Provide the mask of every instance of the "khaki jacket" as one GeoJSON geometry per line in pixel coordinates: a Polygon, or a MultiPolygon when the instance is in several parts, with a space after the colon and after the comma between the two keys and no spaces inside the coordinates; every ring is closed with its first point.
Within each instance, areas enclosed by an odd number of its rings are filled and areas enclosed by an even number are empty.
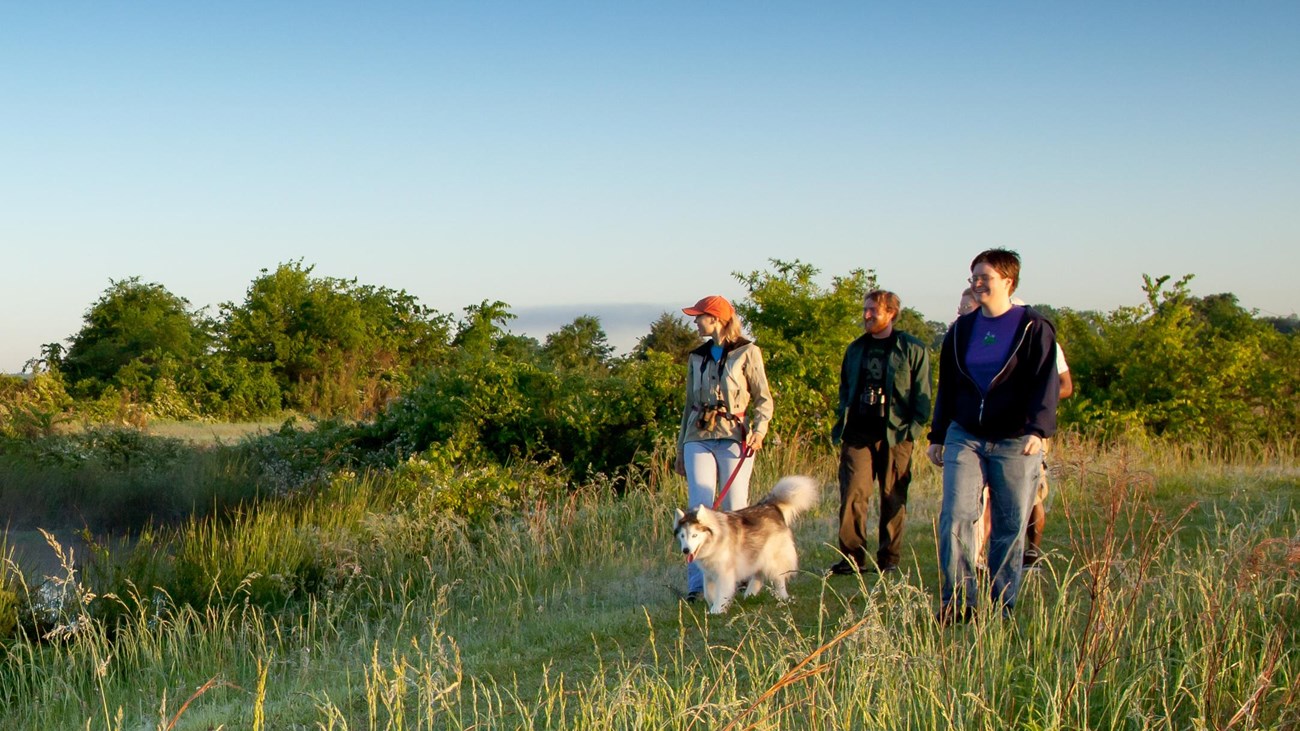
{"type": "Polygon", "coordinates": [[[773,401],[766,377],[762,355],[758,347],[749,341],[742,339],[724,347],[721,362],[714,361],[711,354],[712,341],[707,342],[690,353],[687,361],[686,402],[677,443],[679,453],[686,442],[719,439],[743,441],[742,429],[734,419],[717,418],[712,429],[702,429],[698,423],[704,409],[722,404],[727,413],[743,417],[749,431],[765,435],[773,413],[773,401]]]}

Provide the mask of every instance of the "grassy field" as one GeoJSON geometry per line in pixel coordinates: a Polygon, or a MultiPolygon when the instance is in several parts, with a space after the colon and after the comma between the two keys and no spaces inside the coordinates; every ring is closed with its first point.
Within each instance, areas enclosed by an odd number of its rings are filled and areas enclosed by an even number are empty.
{"type": "MultiPolygon", "coordinates": [[[[284,422],[283,418],[243,422],[166,421],[162,420],[151,421],[144,431],[155,436],[179,439],[191,444],[206,445],[235,442],[246,436],[274,431],[284,422]]],[[[303,426],[310,422],[298,420],[299,426],[303,426]]]]}
{"type": "MultiPolygon", "coordinates": [[[[831,457],[786,449],[764,451],[754,478],[755,499],[782,473],[811,473],[825,484],[822,504],[796,527],[804,569],[784,606],[767,595],[740,601],[723,617],[677,601],[685,570],[671,539],[671,513],[685,489],[662,472],[618,499],[597,484],[563,497],[539,497],[528,510],[481,529],[435,509],[430,493],[397,490],[390,475],[344,475],[313,501],[273,505],[218,523],[198,521],[159,538],[157,554],[120,568],[111,624],[78,608],[105,601],[73,565],[52,572],[44,590],[64,595],[63,612],[45,637],[7,639],[0,674],[0,728],[197,729],[687,728],[1256,729],[1300,728],[1300,472],[1294,455],[1255,448],[1211,457],[1202,450],[1105,449],[1065,442],[1057,447],[1046,540],[1050,566],[1028,581],[1014,618],[940,629],[933,621],[938,581],[934,528],[939,508],[938,471],[920,466],[909,506],[905,569],[899,576],[824,579],[819,570],[833,562],[837,494],[831,457]],[[183,602],[151,589],[152,561],[207,560],[207,602],[183,602]]],[[[38,580],[14,576],[11,563],[6,576],[17,592],[35,592],[38,580]]]]}

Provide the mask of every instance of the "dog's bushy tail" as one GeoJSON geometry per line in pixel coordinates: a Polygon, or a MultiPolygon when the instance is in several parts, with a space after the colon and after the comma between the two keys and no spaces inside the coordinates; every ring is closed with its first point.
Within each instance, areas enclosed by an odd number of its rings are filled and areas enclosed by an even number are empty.
{"type": "Polygon", "coordinates": [[[787,525],[791,524],[796,517],[816,505],[819,499],[819,485],[813,478],[800,475],[791,475],[780,479],[763,502],[775,505],[780,510],[787,525]]]}

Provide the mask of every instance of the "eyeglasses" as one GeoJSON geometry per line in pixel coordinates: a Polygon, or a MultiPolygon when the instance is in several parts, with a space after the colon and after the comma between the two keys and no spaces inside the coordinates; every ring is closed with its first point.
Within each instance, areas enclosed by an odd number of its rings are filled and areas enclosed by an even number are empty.
{"type": "Polygon", "coordinates": [[[971,277],[967,280],[970,285],[978,285],[984,283],[990,283],[993,281],[1005,278],[994,275],[976,275],[971,277]]]}

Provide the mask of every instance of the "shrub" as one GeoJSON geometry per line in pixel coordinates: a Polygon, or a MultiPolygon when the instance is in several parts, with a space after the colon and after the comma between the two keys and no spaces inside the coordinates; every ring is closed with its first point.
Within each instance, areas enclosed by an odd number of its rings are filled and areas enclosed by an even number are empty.
{"type": "Polygon", "coordinates": [[[66,392],[62,379],[57,372],[38,372],[29,378],[0,375],[0,437],[28,439],[53,435],[58,425],[67,419],[68,410],[72,405],[72,400],[66,392]]]}

